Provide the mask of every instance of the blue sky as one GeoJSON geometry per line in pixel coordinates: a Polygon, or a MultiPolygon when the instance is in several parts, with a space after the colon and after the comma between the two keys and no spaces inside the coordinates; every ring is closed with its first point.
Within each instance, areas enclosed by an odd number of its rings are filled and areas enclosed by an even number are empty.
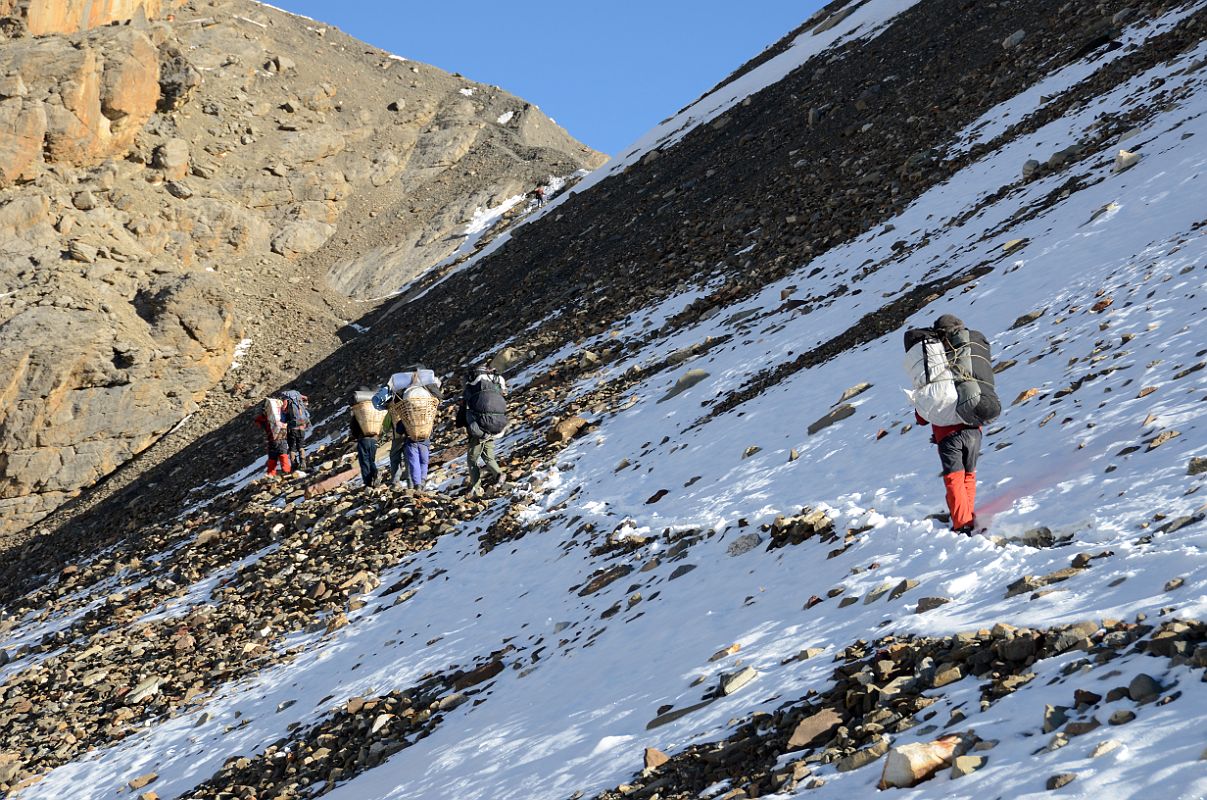
{"type": "Polygon", "coordinates": [[[667,116],[697,98],[733,70],[791,30],[822,5],[821,0],[755,0],[749,3],[732,0],[614,0],[608,3],[541,0],[510,2],[415,0],[272,0],[273,5],[329,23],[370,44],[481,82],[493,84],[536,104],[580,141],[613,155],[667,116]]]}

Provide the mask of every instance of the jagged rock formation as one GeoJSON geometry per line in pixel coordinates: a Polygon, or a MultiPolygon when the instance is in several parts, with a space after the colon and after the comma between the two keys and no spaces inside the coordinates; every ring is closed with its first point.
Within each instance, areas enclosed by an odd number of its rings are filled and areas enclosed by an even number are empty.
{"type": "Polygon", "coordinates": [[[5,401],[0,420],[0,535],[17,530],[110,473],[194,412],[181,437],[223,420],[260,394],[339,346],[341,329],[364,309],[346,298],[383,296],[456,249],[476,208],[496,206],[544,178],[600,164],[601,157],[570,138],[536,108],[501,91],[366,47],[331,28],[246,1],[48,3],[37,1],[0,5],[14,23],[0,55],[0,355],[5,401]],[[246,367],[226,380],[237,344],[251,338],[246,367]]]}

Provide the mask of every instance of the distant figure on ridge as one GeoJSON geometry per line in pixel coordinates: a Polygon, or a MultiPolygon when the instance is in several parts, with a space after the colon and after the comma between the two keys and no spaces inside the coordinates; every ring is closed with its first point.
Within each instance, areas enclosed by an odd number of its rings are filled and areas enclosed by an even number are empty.
{"type": "Polygon", "coordinates": [[[503,485],[503,474],[497,463],[495,452],[495,439],[507,427],[506,386],[505,379],[487,364],[475,368],[471,378],[465,386],[457,419],[458,424],[466,429],[468,438],[467,460],[468,472],[467,491],[471,496],[482,495],[482,489],[480,460],[484,462],[486,469],[494,475],[497,485],[503,485]]]}
{"type": "Polygon", "coordinates": [[[287,449],[294,468],[305,469],[307,465],[304,447],[305,439],[309,437],[311,422],[308,407],[308,398],[295,389],[281,392],[281,398],[283,402],[282,419],[287,428],[287,449]]]}
{"type": "Polygon", "coordinates": [[[976,468],[982,441],[981,426],[991,423],[1000,414],[1001,408],[995,389],[989,344],[982,333],[967,329],[959,318],[947,313],[939,317],[932,328],[908,330],[905,334],[906,368],[914,387],[906,392],[915,407],[915,418],[920,425],[932,424],[932,441],[938,447],[952,531],[969,534],[975,531],[976,468]]]}
{"type": "Polygon", "coordinates": [[[260,413],[252,420],[265,434],[267,454],[266,473],[269,477],[276,477],[279,466],[283,474],[289,474],[291,470],[290,458],[288,454],[287,427],[282,418],[282,401],[275,398],[268,398],[264,400],[260,413]]]}
{"type": "Polygon", "coordinates": [[[378,471],[376,463],[378,444],[387,412],[375,408],[373,401],[373,390],[366,386],[362,386],[354,393],[353,404],[350,409],[350,434],[357,446],[357,455],[364,487],[372,487],[377,483],[378,471]]]}
{"type": "Polygon", "coordinates": [[[379,390],[372,400],[377,409],[388,410],[386,425],[392,436],[390,455],[390,479],[395,488],[403,487],[401,469],[405,460],[407,471],[407,485],[413,489],[422,489],[426,480],[430,455],[429,441],[439,404],[443,399],[440,381],[431,370],[420,364],[415,364],[403,371],[392,375],[386,386],[379,390]]]}
{"type": "Polygon", "coordinates": [[[543,184],[538,184],[532,192],[532,195],[538,208],[544,207],[547,202],[547,196],[548,188],[543,184]]]}

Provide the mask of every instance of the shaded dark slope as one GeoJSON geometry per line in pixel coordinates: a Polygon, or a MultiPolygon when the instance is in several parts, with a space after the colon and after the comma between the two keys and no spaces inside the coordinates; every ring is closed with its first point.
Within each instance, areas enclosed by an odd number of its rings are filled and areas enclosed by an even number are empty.
{"type": "MultiPolygon", "coordinates": [[[[340,402],[349,387],[378,379],[415,357],[447,371],[539,322],[522,345],[542,353],[606,330],[615,320],[689,284],[723,275],[727,303],[809,261],[812,256],[879,224],[974,156],[944,162],[942,152],[956,133],[991,108],[1097,43],[1106,46],[1115,32],[1109,20],[1125,3],[1071,2],[1059,7],[1039,0],[992,6],[954,0],[927,0],[901,15],[873,41],[852,43],[818,57],[667,149],[567,200],[546,218],[520,229],[508,245],[470,271],[453,276],[407,308],[361,321],[373,329],[298,378],[312,396],[318,418],[340,402]],[[1017,48],[1003,49],[1002,40],[1021,27],[1028,35],[1017,48]]],[[[106,501],[61,515],[3,571],[4,599],[38,573],[53,568],[178,508],[191,488],[234,471],[255,456],[260,442],[245,416],[207,435],[139,481],[117,492],[119,474],[106,501]]],[[[1150,62],[1168,59],[1204,38],[1207,13],[1199,9],[1178,27],[1126,58],[1116,70],[1120,79],[1150,62]]],[[[1140,18],[1183,4],[1170,0],[1133,6],[1140,18]]],[[[903,283],[925,279],[902,275],[903,283]]]]}

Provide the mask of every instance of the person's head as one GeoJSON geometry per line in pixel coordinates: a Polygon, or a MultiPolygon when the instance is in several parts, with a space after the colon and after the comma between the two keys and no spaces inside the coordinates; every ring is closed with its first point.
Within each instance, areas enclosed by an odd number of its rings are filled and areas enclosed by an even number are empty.
{"type": "Polygon", "coordinates": [[[964,322],[954,315],[950,314],[943,314],[936,319],[934,326],[936,329],[946,331],[957,331],[964,328],[964,322]]]}

